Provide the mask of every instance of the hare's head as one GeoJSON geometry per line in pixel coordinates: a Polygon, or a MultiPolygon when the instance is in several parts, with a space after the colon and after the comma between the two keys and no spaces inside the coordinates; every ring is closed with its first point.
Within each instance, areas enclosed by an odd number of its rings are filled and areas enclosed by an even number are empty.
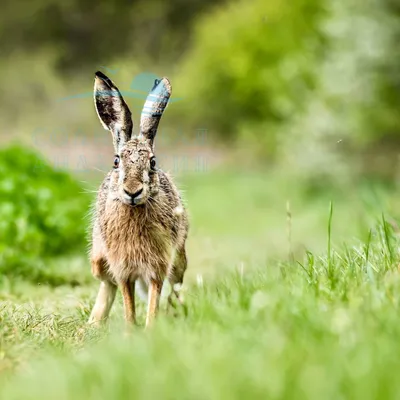
{"type": "Polygon", "coordinates": [[[141,115],[139,135],[133,136],[133,125],[130,111],[119,90],[110,79],[100,72],[96,72],[95,77],[94,96],[97,113],[103,126],[112,133],[115,152],[114,165],[115,173],[118,177],[118,197],[124,204],[135,205],[144,204],[151,196],[155,196],[158,191],[159,180],[154,152],[154,140],[159,122],[171,94],[171,85],[166,77],[156,81],[147,98],[141,115]]]}

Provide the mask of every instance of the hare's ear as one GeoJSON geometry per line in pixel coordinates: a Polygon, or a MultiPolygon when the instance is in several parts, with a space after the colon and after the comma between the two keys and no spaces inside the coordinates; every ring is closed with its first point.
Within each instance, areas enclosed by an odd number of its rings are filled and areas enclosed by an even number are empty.
{"type": "Polygon", "coordinates": [[[100,72],[95,72],[94,95],[95,107],[100,120],[104,128],[108,130],[112,133],[115,152],[118,154],[123,144],[131,138],[133,125],[131,117],[131,113],[121,94],[118,89],[114,84],[107,76],[100,72]]]}
{"type": "Polygon", "coordinates": [[[164,77],[160,80],[156,79],[154,85],[147,98],[141,115],[140,126],[140,136],[145,137],[149,142],[152,147],[156,135],[159,122],[170,97],[172,88],[168,79],[164,77]]]}

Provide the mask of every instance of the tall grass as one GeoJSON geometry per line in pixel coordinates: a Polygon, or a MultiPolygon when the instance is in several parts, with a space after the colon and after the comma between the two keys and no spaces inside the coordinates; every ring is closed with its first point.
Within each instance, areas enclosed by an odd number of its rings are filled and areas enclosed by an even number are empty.
{"type": "MultiPolygon", "coordinates": [[[[108,327],[99,331],[86,324],[92,301],[93,286],[74,289],[72,299],[66,300],[66,289],[51,293],[49,298],[34,303],[17,306],[10,301],[3,303],[1,313],[0,367],[6,370],[1,379],[0,396],[7,399],[61,399],[188,398],[209,399],[256,398],[303,398],[314,399],[361,398],[365,399],[396,398],[400,385],[397,374],[400,326],[397,321],[400,302],[400,277],[397,267],[399,258],[395,251],[400,242],[395,232],[383,221],[370,231],[367,241],[335,248],[331,243],[331,225],[334,220],[331,204],[328,225],[328,251],[320,256],[308,251],[304,261],[297,263],[270,264],[259,270],[221,273],[216,279],[204,281],[202,285],[191,284],[184,293],[189,315],[176,317],[165,313],[164,308],[154,328],[144,333],[141,325],[128,335],[123,335],[122,306],[119,300],[108,327]]],[[[139,321],[143,325],[145,310],[143,304],[139,308],[139,321]]]]}
{"type": "Polygon", "coordinates": [[[61,399],[188,398],[192,399],[281,398],[335,399],[342,398],[396,398],[400,385],[396,374],[400,349],[398,315],[400,303],[400,284],[398,247],[400,243],[396,221],[397,191],[367,187],[329,188],[317,194],[287,176],[259,170],[237,169],[217,170],[184,176],[180,179],[190,211],[191,229],[188,245],[189,265],[183,294],[188,313],[167,314],[164,299],[154,328],[144,332],[145,304],[138,304],[139,325],[129,334],[124,333],[122,302],[119,296],[108,325],[100,330],[88,325],[87,321],[98,285],[91,277],[85,251],[55,259],[39,258],[49,279],[32,280],[26,273],[1,280],[0,289],[0,399],[61,399]]]}

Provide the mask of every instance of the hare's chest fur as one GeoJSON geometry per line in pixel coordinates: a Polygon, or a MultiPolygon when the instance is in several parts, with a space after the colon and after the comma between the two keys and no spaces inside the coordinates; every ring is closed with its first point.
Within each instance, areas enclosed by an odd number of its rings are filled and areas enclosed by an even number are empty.
{"type": "Polygon", "coordinates": [[[104,214],[100,218],[100,226],[105,247],[110,272],[118,282],[141,277],[146,280],[164,277],[170,263],[173,252],[173,245],[169,229],[165,226],[160,218],[149,210],[143,207],[130,207],[115,201],[107,204],[104,214]]]}

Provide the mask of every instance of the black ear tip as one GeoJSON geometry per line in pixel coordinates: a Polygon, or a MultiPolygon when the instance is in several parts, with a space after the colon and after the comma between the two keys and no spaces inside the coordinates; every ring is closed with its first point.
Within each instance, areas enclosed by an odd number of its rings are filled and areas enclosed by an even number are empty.
{"type": "Polygon", "coordinates": [[[102,80],[108,84],[110,85],[111,84],[111,80],[104,74],[100,71],[96,71],[98,72],[95,72],[95,77],[96,77],[102,80]]]}
{"type": "Polygon", "coordinates": [[[96,71],[95,74],[96,77],[102,78],[103,79],[108,77],[100,71],[96,71]]]}

